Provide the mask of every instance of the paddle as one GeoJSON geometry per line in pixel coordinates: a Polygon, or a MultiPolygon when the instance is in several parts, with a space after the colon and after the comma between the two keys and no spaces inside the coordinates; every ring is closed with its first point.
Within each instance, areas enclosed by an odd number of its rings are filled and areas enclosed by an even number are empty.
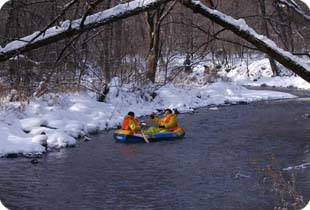
{"type": "MultiPolygon", "coordinates": [[[[141,128],[141,133],[146,143],[150,143],[143,131],[141,128]]],[[[142,124],[144,126],[147,124],[145,123],[141,123],[140,127],[142,128],[142,124]]]]}
{"type": "Polygon", "coordinates": [[[146,143],[151,143],[149,141],[142,130],[141,129],[141,133],[146,143]]]}

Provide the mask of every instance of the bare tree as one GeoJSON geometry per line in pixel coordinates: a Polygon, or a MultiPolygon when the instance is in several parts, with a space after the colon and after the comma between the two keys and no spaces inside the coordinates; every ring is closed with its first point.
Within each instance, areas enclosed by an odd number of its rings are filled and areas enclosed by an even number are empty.
{"type": "MultiPolygon", "coordinates": [[[[40,59],[45,55],[49,55],[52,60],[56,58],[58,67],[51,75],[58,75],[58,77],[68,78],[72,74],[72,79],[81,78],[85,71],[80,69],[78,73],[73,69],[71,74],[69,68],[65,68],[71,60],[78,63],[77,57],[73,56],[74,51],[87,55],[87,60],[95,64],[98,63],[99,52],[91,53],[76,49],[83,46],[81,39],[84,38],[90,40],[90,45],[103,49],[109,49],[109,51],[103,52],[103,61],[109,68],[102,69],[113,69],[113,63],[110,59],[115,59],[115,50],[113,50],[117,41],[114,31],[114,26],[110,24],[111,29],[98,30],[98,27],[105,26],[114,22],[122,20],[132,16],[148,11],[148,22],[151,29],[148,34],[150,38],[150,44],[147,48],[149,58],[148,67],[149,77],[151,81],[155,81],[156,69],[159,55],[163,46],[170,47],[161,42],[160,35],[168,32],[163,30],[171,30],[172,27],[162,28],[163,19],[167,16],[174,3],[170,4],[170,7],[166,6],[169,0],[160,0],[156,1],[149,1],[141,3],[141,1],[134,1],[116,6],[94,14],[85,16],[88,10],[71,10],[71,12],[66,12],[66,17],[73,17],[82,16],[82,18],[69,21],[65,21],[52,28],[46,28],[46,23],[40,26],[44,29],[39,31],[40,35],[36,39],[26,38],[20,38],[23,34],[16,37],[25,41],[11,42],[5,47],[0,50],[0,61],[4,61],[18,55],[38,49],[40,59]],[[55,49],[45,54],[37,48],[51,44],[55,49]],[[107,44],[107,48],[102,47],[104,43],[107,44]],[[83,32],[89,32],[89,36],[84,34],[83,32]],[[100,43],[100,38],[105,40],[100,43]],[[64,65],[59,69],[59,65],[64,65]],[[61,39],[66,41],[59,42],[61,39]]],[[[196,24],[196,28],[193,28],[190,35],[183,39],[178,37],[179,33],[170,33],[171,39],[178,42],[171,42],[171,47],[175,47],[175,51],[187,51],[189,46],[194,49],[195,46],[198,50],[202,42],[206,39],[200,31],[206,30],[210,40],[216,39],[217,41],[209,45],[204,45],[204,52],[208,49],[218,49],[223,51],[226,59],[237,51],[230,47],[233,45],[237,46],[240,38],[247,40],[251,45],[239,45],[241,49],[246,46],[258,49],[267,54],[308,81],[310,81],[308,67],[304,65],[295,57],[280,49],[269,40],[259,38],[258,34],[249,27],[244,28],[237,25],[239,23],[245,26],[244,22],[238,21],[228,17],[225,21],[222,17],[227,17],[222,13],[215,11],[200,3],[188,0],[181,3],[197,14],[189,18],[189,25],[193,26],[198,22],[206,22],[201,20],[201,16],[205,16],[207,20],[211,20],[206,24],[196,24]],[[215,32],[225,29],[222,37],[215,32]],[[182,42],[186,43],[190,40],[190,45],[182,44],[182,42]],[[230,40],[225,44],[221,41],[230,40]],[[208,24],[213,21],[214,24],[208,24]],[[213,30],[208,30],[213,27],[213,30]]],[[[138,44],[142,42],[138,36],[125,46],[124,55],[119,57],[115,62],[122,63],[126,63],[125,54],[132,56],[131,67],[122,69],[121,73],[128,72],[128,77],[134,74],[130,71],[139,72],[133,66],[138,66],[136,62],[139,61],[134,56],[140,53],[144,49],[138,44]]],[[[121,38],[129,42],[129,36],[140,31],[141,37],[145,36],[145,30],[141,24],[132,24],[124,30],[127,34],[121,38]]],[[[113,72],[109,70],[105,77],[108,81],[113,72]]],[[[165,51],[173,54],[171,48],[165,51]]],[[[30,36],[35,37],[39,34],[35,33],[30,36]]],[[[85,64],[80,66],[85,69],[85,64]]],[[[55,78],[57,81],[62,80],[59,78],[55,78]]],[[[137,16],[137,20],[142,16],[137,16]]],[[[253,24],[258,21],[252,21],[253,24]]],[[[86,57],[81,56],[83,60],[86,57]]],[[[269,36],[273,37],[274,33],[269,36]]],[[[176,28],[179,26],[172,26],[176,28]]]]}
{"type": "MultiPolygon", "coordinates": [[[[267,18],[266,9],[266,5],[265,0],[259,0],[260,7],[262,18],[262,30],[266,37],[270,38],[270,34],[269,32],[267,18]]],[[[277,66],[276,63],[273,58],[269,57],[269,61],[273,74],[273,76],[277,76],[279,75],[279,71],[277,66]]]]}
{"type": "Polygon", "coordinates": [[[148,36],[147,40],[148,44],[148,54],[147,58],[148,76],[151,82],[155,83],[155,80],[157,65],[160,48],[159,49],[160,41],[160,36],[161,24],[165,18],[169,13],[172,9],[176,2],[175,2],[168,8],[167,9],[167,4],[165,3],[159,6],[154,10],[152,11],[148,11],[145,13],[146,17],[146,21],[148,30],[148,36]]]}

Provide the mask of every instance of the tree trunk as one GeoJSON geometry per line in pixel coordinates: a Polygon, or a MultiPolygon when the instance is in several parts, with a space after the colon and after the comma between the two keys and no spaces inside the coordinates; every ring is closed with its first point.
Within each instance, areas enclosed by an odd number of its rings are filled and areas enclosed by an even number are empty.
{"type": "MultiPolygon", "coordinates": [[[[262,31],[265,35],[265,36],[269,38],[270,36],[269,32],[268,25],[266,18],[266,7],[265,0],[259,0],[261,10],[262,18],[262,31]]],[[[269,56],[269,61],[273,74],[273,76],[279,76],[279,71],[275,61],[274,60],[274,59],[269,56]]]]}
{"type": "Polygon", "coordinates": [[[105,30],[104,33],[104,46],[103,65],[103,69],[106,82],[107,83],[109,83],[111,80],[111,59],[110,52],[111,32],[111,25],[108,25],[105,30]]]}
{"type": "Polygon", "coordinates": [[[159,8],[154,11],[150,11],[146,12],[146,20],[148,32],[148,40],[147,38],[148,46],[147,67],[147,76],[149,80],[153,83],[155,82],[156,72],[158,59],[159,51],[160,31],[160,8],[159,8]]]}

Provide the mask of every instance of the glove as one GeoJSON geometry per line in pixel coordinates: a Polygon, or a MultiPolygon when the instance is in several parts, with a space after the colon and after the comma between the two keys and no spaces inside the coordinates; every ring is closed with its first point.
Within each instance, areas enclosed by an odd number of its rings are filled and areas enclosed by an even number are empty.
{"type": "Polygon", "coordinates": [[[154,119],[155,115],[152,113],[150,116],[151,119],[154,119]]]}
{"type": "Polygon", "coordinates": [[[165,128],[165,126],[164,125],[160,125],[159,128],[165,128]]]}
{"type": "Polygon", "coordinates": [[[141,129],[143,129],[147,127],[146,123],[141,123],[141,129]]]}

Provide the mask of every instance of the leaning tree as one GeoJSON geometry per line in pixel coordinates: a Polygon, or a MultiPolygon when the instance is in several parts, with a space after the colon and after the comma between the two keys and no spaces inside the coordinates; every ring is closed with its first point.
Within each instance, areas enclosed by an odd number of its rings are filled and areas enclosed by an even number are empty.
{"type": "MultiPolygon", "coordinates": [[[[10,42],[0,49],[0,63],[14,57],[18,59],[19,55],[73,36],[78,36],[78,35],[91,30],[138,14],[143,12],[147,12],[150,23],[154,25],[154,21],[160,21],[160,17],[164,17],[163,6],[172,1],[170,0],[137,0],[122,4],[117,5],[113,7],[91,15],[92,9],[98,5],[103,0],[96,0],[82,18],[74,20],[69,20],[65,21],[59,26],[52,26],[58,18],[53,22],[43,29],[28,36],[19,38],[17,41],[10,42]],[[153,19],[149,19],[152,15],[153,19]]],[[[235,19],[221,12],[216,10],[212,7],[199,1],[187,0],[177,1],[186,7],[217,24],[237,35],[253,45],[259,50],[265,53],[271,58],[277,61],[310,83],[310,67],[302,60],[295,56],[291,53],[280,48],[271,40],[265,36],[257,33],[253,28],[249,27],[243,19],[235,19]]],[[[302,12],[300,8],[292,4],[293,1],[287,0],[277,0],[281,3],[294,7],[294,10],[300,14],[306,19],[309,17],[306,13],[302,12]]],[[[157,62],[155,53],[155,61],[151,55],[149,68],[154,66],[154,62],[157,62]]],[[[67,4],[66,8],[77,2],[73,0],[67,4]]],[[[154,71],[149,77],[154,83],[154,71]]],[[[155,29],[151,35],[154,38],[155,29]]]]}

